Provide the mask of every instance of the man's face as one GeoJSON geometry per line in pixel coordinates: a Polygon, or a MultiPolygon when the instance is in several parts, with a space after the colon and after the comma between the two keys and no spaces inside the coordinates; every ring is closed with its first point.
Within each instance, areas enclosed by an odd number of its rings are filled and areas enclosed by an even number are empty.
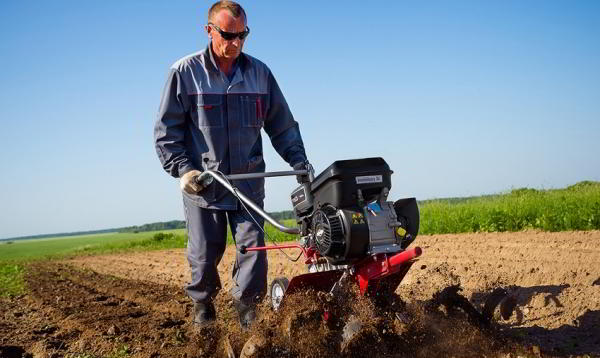
{"type": "MultiPolygon", "coordinates": [[[[211,26],[206,26],[206,30],[212,40],[214,55],[220,58],[228,60],[234,60],[240,55],[245,40],[242,40],[237,37],[232,40],[225,40],[217,30],[211,26]]],[[[241,15],[237,18],[233,17],[227,9],[222,9],[214,17],[212,23],[223,31],[233,33],[238,33],[243,32],[246,28],[246,21],[243,15],[241,15]]]]}

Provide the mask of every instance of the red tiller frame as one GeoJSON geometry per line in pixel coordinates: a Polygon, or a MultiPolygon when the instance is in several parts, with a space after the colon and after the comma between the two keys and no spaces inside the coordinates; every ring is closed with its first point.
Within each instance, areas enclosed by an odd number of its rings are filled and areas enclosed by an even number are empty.
{"type": "Polygon", "coordinates": [[[411,261],[422,254],[422,250],[419,246],[415,248],[403,251],[394,255],[390,256],[384,253],[371,256],[360,262],[355,265],[356,270],[355,277],[359,285],[361,295],[370,292],[376,292],[380,281],[384,278],[394,275],[399,274],[398,281],[393,288],[394,290],[403,278],[414,261],[411,261]]]}
{"type": "MultiPolygon", "coordinates": [[[[422,250],[419,246],[392,255],[384,253],[370,256],[359,262],[353,265],[353,276],[359,286],[362,295],[369,293],[373,294],[377,292],[381,283],[388,278],[394,278],[390,284],[390,289],[394,290],[406,274],[414,262],[413,260],[422,254],[422,250]]],[[[301,287],[313,287],[319,290],[328,291],[335,282],[342,275],[335,272],[315,272],[297,276],[292,279],[288,288],[287,293],[301,287]]],[[[239,251],[243,253],[250,251],[262,251],[278,249],[290,249],[294,248],[302,250],[306,259],[305,263],[315,263],[320,256],[318,252],[312,248],[307,248],[299,244],[290,244],[286,245],[272,245],[268,246],[247,248],[242,246],[239,251]]]]}

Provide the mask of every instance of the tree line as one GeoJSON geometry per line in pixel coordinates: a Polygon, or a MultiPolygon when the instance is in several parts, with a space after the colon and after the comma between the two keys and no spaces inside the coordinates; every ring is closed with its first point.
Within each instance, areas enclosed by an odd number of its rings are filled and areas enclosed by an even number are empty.
{"type": "MultiPolygon", "coordinates": [[[[185,221],[181,220],[171,220],[173,221],[149,223],[143,225],[135,226],[131,226],[118,229],[118,232],[123,233],[132,233],[152,231],[172,230],[177,229],[185,229],[186,227],[185,221]]],[[[279,221],[284,220],[291,219],[295,218],[293,211],[281,211],[279,212],[269,213],[273,218],[279,221]]]]}

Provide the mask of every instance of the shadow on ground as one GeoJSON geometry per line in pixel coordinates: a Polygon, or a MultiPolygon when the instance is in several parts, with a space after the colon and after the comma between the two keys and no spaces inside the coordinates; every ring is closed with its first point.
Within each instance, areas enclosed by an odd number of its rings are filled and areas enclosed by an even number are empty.
{"type": "Polygon", "coordinates": [[[561,285],[544,285],[527,287],[515,286],[500,287],[488,292],[479,292],[472,295],[471,301],[477,306],[481,306],[483,314],[493,318],[499,329],[510,337],[516,339],[526,346],[539,346],[542,352],[554,356],[564,356],[583,355],[600,356],[600,311],[588,310],[569,324],[564,324],[557,328],[550,329],[539,326],[535,320],[528,320],[525,313],[530,309],[535,309],[526,307],[531,305],[534,299],[540,301],[539,307],[549,311],[545,318],[558,317],[564,314],[564,307],[560,297],[570,285],[563,284],[561,285]]]}

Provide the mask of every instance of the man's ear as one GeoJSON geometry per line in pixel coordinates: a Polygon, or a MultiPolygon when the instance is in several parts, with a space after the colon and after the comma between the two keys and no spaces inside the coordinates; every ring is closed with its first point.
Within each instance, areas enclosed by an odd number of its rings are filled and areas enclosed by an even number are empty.
{"type": "Polygon", "coordinates": [[[204,28],[207,34],[210,36],[211,34],[212,27],[208,25],[204,25],[204,28]]]}

